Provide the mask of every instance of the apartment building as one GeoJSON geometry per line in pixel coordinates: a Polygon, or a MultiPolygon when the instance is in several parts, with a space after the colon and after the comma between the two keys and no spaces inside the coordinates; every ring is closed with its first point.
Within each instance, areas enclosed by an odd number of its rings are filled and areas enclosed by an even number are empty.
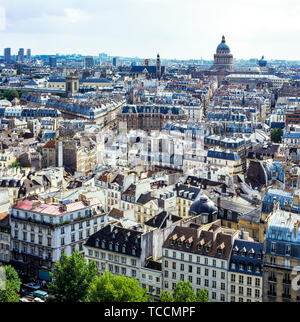
{"type": "Polygon", "coordinates": [[[228,279],[228,301],[235,302],[262,302],[263,298],[263,243],[256,242],[248,239],[249,235],[247,232],[242,232],[241,239],[236,239],[234,242],[229,266],[228,279]]]}
{"type": "Polygon", "coordinates": [[[17,269],[30,276],[43,279],[50,279],[49,273],[53,267],[54,263],[59,259],[63,253],[69,256],[76,249],[83,252],[83,244],[88,237],[100,229],[105,225],[105,214],[102,208],[102,203],[96,198],[88,198],[81,193],[77,201],[62,200],[59,204],[46,202],[42,200],[26,199],[21,201],[12,207],[10,215],[11,225],[11,257],[12,263],[17,269]]]}
{"type": "Polygon", "coordinates": [[[238,231],[227,229],[220,226],[220,221],[215,221],[214,223],[203,225],[192,224],[186,227],[177,226],[173,231],[166,239],[163,245],[162,261],[163,283],[163,290],[167,290],[172,291],[179,280],[189,280],[195,290],[206,288],[209,296],[213,301],[224,302],[228,300],[227,291],[227,286],[229,262],[233,243],[238,236],[238,231]]]}
{"type": "Polygon", "coordinates": [[[279,202],[268,217],[268,229],[266,235],[264,246],[265,250],[264,263],[264,302],[300,302],[300,297],[299,284],[297,284],[297,279],[294,286],[293,279],[297,278],[300,259],[299,249],[300,247],[300,233],[299,229],[300,225],[300,215],[280,209],[279,202]]]}
{"type": "Polygon", "coordinates": [[[200,196],[201,190],[201,189],[192,186],[180,184],[178,184],[175,189],[176,195],[176,206],[178,211],[178,215],[181,217],[185,217],[189,216],[189,211],[191,206],[196,199],[200,196]]]}

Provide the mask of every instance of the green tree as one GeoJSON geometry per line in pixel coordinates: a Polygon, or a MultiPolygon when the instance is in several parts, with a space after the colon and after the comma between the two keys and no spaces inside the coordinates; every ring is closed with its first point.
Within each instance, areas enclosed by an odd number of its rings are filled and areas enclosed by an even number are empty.
{"type": "Polygon", "coordinates": [[[14,162],[9,166],[12,168],[20,168],[21,166],[19,162],[14,162]]]}
{"type": "Polygon", "coordinates": [[[278,128],[275,128],[271,130],[271,141],[275,143],[280,143],[283,135],[283,133],[282,129],[278,128]]]}
{"type": "Polygon", "coordinates": [[[146,302],[149,300],[149,296],[147,295],[147,291],[140,286],[137,280],[133,278],[129,278],[122,275],[112,275],[109,271],[105,271],[103,275],[95,280],[92,284],[89,290],[89,294],[88,299],[91,302],[146,302]]]}
{"type": "Polygon", "coordinates": [[[18,302],[19,300],[19,294],[18,294],[20,290],[21,282],[17,272],[16,271],[13,267],[9,265],[10,266],[4,266],[5,274],[5,284],[4,282],[5,287],[4,289],[0,288],[0,302],[18,302]]]}
{"type": "Polygon", "coordinates": [[[202,289],[195,294],[195,291],[189,281],[179,281],[176,285],[174,289],[172,294],[168,291],[163,292],[160,297],[161,302],[208,302],[210,301],[208,295],[208,293],[206,289],[202,289]]]}
{"type": "Polygon", "coordinates": [[[95,261],[91,261],[90,263],[87,263],[82,254],[80,254],[77,250],[71,254],[73,255],[69,256],[63,254],[60,260],[56,262],[53,273],[51,273],[52,281],[49,286],[49,290],[54,301],[59,302],[73,302],[86,301],[86,296],[87,296],[90,285],[97,276],[97,272],[98,272],[95,261]]]}
{"type": "Polygon", "coordinates": [[[19,98],[19,93],[15,90],[5,90],[3,93],[3,97],[10,101],[11,101],[15,98],[19,98]]]}

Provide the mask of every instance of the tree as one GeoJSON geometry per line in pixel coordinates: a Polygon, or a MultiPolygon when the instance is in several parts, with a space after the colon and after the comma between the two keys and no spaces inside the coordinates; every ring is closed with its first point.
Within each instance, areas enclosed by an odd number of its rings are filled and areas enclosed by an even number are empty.
{"type": "Polygon", "coordinates": [[[19,98],[19,93],[15,90],[5,90],[3,94],[3,97],[10,101],[11,101],[15,98],[19,98]]]}
{"type": "Polygon", "coordinates": [[[271,130],[271,141],[275,143],[280,143],[283,135],[283,133],[282,129],[278,128],[275,128],[271,130]]]}
{"type": "Polygon", "coordinates": [[[147,295],[147,291],[140,286],[137,280],[133,278],[129,278],[122,275],[114,275],[108,271],[105,271],[103,275],[95,280],[92,284],[89,290],[89,294],[88,299],[91,302],[146,302],[149,300],[149,296],[147,295]]]}
{"type": "MultiPolygon", "coordinates": [[[[19,294],[18,294],[20,290],[21,282],[17,272],[16,271],[13,267],[9,265],[10,266],[4,266],[5,276],[5,282],[2,286],[4,285],[5,287],[3,290],[1,286],[0,288],[0,302],[18,302],[19,300],[19,294]]],[[[0,267],[0,270],[4,268],[0,267]]]]}
{"type": "Polygon", "coordinates": [[[98,272],[95,261],[91,261],[90,263],[87,263],[82,255],[76,250],[68,257],[67,255],[63,254],[60,260],[56,262],[53,273],[51,273],[52,281],[49,286],[49,290],[52,296],[56,302],[73,302],[86,301],[86,299],[90,285],[97,276],[97,272],[98,272]]]}
{"type": "Polygon", "coordinates": [[[210,300],[208,296],[208,293],[206,289],[202,289],[196,292],[196,294],[190,282],[191,281],[179,281],[176,285],[174,289],[172,294],[168,291],[163,292],[160,297],[161,302],[209,302],[210,300]]]}

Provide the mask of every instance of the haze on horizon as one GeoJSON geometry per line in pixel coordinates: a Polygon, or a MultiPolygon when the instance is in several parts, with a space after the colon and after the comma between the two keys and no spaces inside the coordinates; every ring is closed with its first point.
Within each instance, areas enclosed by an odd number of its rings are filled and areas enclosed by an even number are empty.
{"type": "Polygon", "coordinates": [[[300,60],[300,43],[299,39],[300,27],[298,15],[300,11],[300,2],[296,0],[267,0],[263,1],[255,0],[250,1],[226,0],[111,0],[59,0],[0,0],[0,51],[3,56],[3,48],[12,47],[12,54],[16,54],[19,48],[31,48],[33,55],[40,54],[69,54],[74,53],[98,56],[102,51],[111,56],[154,58],[159,51],[161,58],[178,59],[202,59],[212,60],[217,46],[220,42],[223,34],[235,58],[239,59],[260,58],[263,54],[267,60],[272,59],[300,60]]]}

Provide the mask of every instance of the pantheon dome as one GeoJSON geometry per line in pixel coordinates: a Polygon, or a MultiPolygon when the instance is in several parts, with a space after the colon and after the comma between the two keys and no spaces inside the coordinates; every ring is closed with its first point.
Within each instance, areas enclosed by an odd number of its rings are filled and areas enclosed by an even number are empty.
{"type": "Polygon", "coordinates": [[[225,40],[225,36],[222,36],[222,40],[220,44],[219,44],[217,48],[216,53],[214,56],[214,63],[213,67],[214,69],[223,70],[221,69],[228,70],[233,70],[233,55],[231,54],[229,46],[227,45],[225,40]]]}

